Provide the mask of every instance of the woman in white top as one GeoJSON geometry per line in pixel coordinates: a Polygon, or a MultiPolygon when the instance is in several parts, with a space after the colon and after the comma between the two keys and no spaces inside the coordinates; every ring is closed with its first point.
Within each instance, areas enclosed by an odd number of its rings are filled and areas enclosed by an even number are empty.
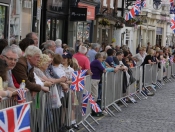
{"type": "Polygon", "coordinates": [[[145,52],[144,51],[145,49],[141,47],[140,49],[139,47],[139,53],[133,56],[133,58],[136,62],[136,66],[140,66],[143,62],[146,56],[145,52]]]}

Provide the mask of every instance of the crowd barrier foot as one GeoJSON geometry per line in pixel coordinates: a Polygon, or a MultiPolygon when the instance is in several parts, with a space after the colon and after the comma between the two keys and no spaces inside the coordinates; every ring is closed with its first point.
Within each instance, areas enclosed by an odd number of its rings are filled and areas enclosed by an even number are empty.
{"type": "Polygon", "coordinates": [[[147,87],[143,87],[149,92],[151,92],[150,89],[149,91],[147,87]]]}
{"type": "Polygon", "coordinates": [[[128,99],[134,104],[136,103],[130,98],[134,98],[132,96],[128,96],[128,99]]]}
{"type": "Polygon", "coordinates": [[[115,117],[115,114],[107,107],[106,109],[108,113],[109,113],[113,116],[115,117]]]}
{"type": "Polygon", "coordinates": [[[87,131],[90,132],[92,131],[84,124],[85,123],[81,121],[79,124],[82,124],[87,131]]]}
{"type": "Polygon", "coordinates": [[[129,106],[128,105],[123,99],[120,99],[120,100],[125,107],[129,106]]]}
{"type": "Polygon", "coordinates": [[[148,97],[142,90],[140,93],[144,98],[145,99],[149,98],[148,97]]]}
{"type": "Polygon", "coordinates": [[[95,131],[95,129],[86,119],[85,121],[90,128],[94,131],[95,131]]]}
{"type": "Polygon", "coordinates": [[[121,112],[122,111],[120,107],[115,103],[113,103],[112,106],[119,112],[121,112]]]}
{"type": "Polygon", "coordinates": [[[159,88],[161,89],[162,88],[162,84],[159,82],[158,81],[155,85],[159,88]]]}
{"type": "Polygon", "coordinates": [[[72,129],[71,129],[69,130],[67,131],[69,132],[76,132],[72,129]]]}
{"type": "Polygon", "coordinates": [[[134,93],[135,96],[140,100],[142,99],[136,94],[138,93],[134,93]]]}
{"type": "MultiPolygon", "coordinates": [[[[98,126],[99,124],[96,119],[95,121],[95,117],[94,119],[90,114],[89,117],[91,117],[92,121],[93,120],[98,126]]],[[[86,119],[85,118],[85,120],[86,120],[86,119]]]]}

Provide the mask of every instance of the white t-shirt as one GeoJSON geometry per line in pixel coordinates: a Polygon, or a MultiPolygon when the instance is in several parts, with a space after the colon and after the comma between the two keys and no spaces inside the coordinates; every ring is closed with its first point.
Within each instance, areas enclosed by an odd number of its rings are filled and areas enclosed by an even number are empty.
{"type": "Polygon", "coordinates": [[[69,66],[67,68],[65,67],[61,64],[59,66],[60,70],[61,69],[65,72],[66,76],[69,80],[72,80],[72,72],[74,72],[74,69],[69,66]]]}
{"type": "Polygon", "coordinates": [[[135,56],[132,56],[138,60],[136,63],[137,66],[140,66],[143,62],[146,56],[146,55],[145,53],[142,57],[140,53],[136,54],[135,56]]]}
{"type": "Polygon", "coordinates": [[[44,86],[44,84],[41,80],[36,74],[34,71],[34,76],[36,84],[38,84],[42,86],[44,86]]]}
{"type": "Polygon", "coordinates": [[[57,75],[61,78],[62,77],[66,77],[66,74],[64,70],[58,66],[53,66],[53,69],[57,75]]]}

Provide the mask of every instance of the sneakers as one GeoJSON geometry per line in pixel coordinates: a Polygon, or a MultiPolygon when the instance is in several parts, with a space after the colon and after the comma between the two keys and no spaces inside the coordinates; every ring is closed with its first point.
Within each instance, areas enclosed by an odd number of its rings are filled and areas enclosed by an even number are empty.
{"type": "Polygon", "coordinates": [[[147,92],[147,96],[154,96],[154,93],[153,92],[149,92],[148,94],[147,92]]]}
{"type": "Polygon", "coordinates": [[[132,97],[128,98],[134,103],[137,103],[137,101],[132,97]]]}
{"type": "Polygon", "coordinates": [[[104,111],[103,109],[102,114],[107,115],[108,115],[108,114],[105,109],[104,111]]]}

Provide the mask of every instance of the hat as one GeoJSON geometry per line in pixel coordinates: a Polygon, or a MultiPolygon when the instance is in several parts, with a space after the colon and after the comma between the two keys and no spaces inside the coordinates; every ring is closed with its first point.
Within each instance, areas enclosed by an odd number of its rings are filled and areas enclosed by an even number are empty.
{"type": "Polygon", "coordinates": [[[67,58],[72,59],[72,55],[70,53],[64,52],[66,53],[63,53],[62,57],[65,58],[67,58]]]}

